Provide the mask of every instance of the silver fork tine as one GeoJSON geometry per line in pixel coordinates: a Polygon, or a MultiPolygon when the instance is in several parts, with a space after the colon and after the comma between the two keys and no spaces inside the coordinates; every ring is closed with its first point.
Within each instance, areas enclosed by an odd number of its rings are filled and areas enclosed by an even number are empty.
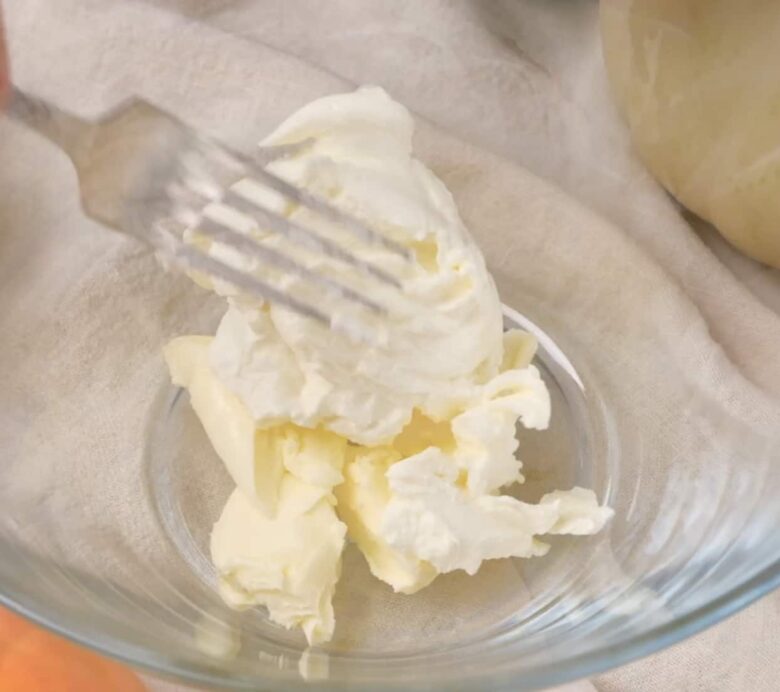
{"type": "Polygon", "coordinates": [[[355,268],[359,271],[395,288],[402,289],[402,284],[400,280],[372,263],[359,258],[333,241],[308,228],[289,219],[280,214],[258,204],[231,188],[216,188],[213,184],[185,174],[182,178],[170,184],[167,191],[179,205],[180,210],[193,219],[201,214],[193,212],[193,208],[198,209],[209,203],[218,203],[236,210],[252,219],[261,228],[267,228],[283,236],[291,241],[318,253],[322,253],[355,268]]]}
{"type": "Polygon", "coordinates": [[[263,145],[259,146],[255,155],[255,162],[257,165],[266,166],[274,161],[291,157],[310,147],[315,142],[315,138],[308,138],[301,141],[287,144],[275,145],[263,145]]]}
{"type": "Polygon", "coordinates": [[[401,281],[370,262],[360,259],[334,242],[307,228],[255,203],[233,190],[227,190],[222,200],[223,204],[234,208],[253,219],[261,227],[266,227],[316,252],[322,252],[333,258],[352,266],[360,271],[396,288],[402,288],[401,281]]]}
{"type": "Polygon", "coordinates": [[[257,259],[267,265],[289,272],[323,287],[332,294],[355,302],[377,313],[382,314],[386,312],[384,307],[335,279],[314,271],[301,264],[282,252],[259,243],[252,238],[234,230],[225,225],[208,218],[204,218],[194,231],[242,252],[257,259]]]}
{"type": "Polygon", "coordinates": [[[267,301],[277,303],[327,326],[331,325],[331,319],[325,312],[278,289],[266,282],[202,253],[196,248],[168,237],[163,250],[165,257],[180,269],[197,271],[226,281],[242,291],[267,301]]]}
{"type": "Polygon", "coordinates": [[[408,313],[402,283],[372,263],[361,260],[339,243],[254,204],[249,200],[235,213],[244,213],[290,239],[307,240],[312,247],[397,288],[394,292],[374,282],[373,289],[383,289],[379,303],[352,286],[349,274],[337,277],[297,262],[288,254],[254,241],[251,237],[217,222],[217,227],[207,224],[199,231],[280,270],[300,276],[309,290],[316,285],[339,297],[320,305],[317,294],[294,295],[272,279],[244,271],[208,255],[182,237],[183,229],[192,228],[196,234],[206,203],[223,201],[226,188],[241,178],[253,178],[289,200],[333,222],[362,242],[383,247],[412,261],[411,251],[305,190],[301,190],[262,168],[261,157],[293,155],[309,144],[305,142],[262,152],[256,157],[241,156],[200,135],[173,116],[137,98],[120,105],[94,121],[84,120],[14,87],[8,113],[60,146],[70,156],[78,175],[83,210],[90,218],[152,246],[173,265],[220,279],[242,292],[277,304],[365,343],[380,345],[390,337],[384,320],[377,319],[377,313],[408,313]]]}
{"type": "Polygon", "coordinates": [[[202,253],[194,246],[189,245],[177,239],[171,233],[164,233],[158,236],[159,241],[156,246],[166,260],[183,271],[195,271],[224,280],[245,293],[285,307],[298,314],[311,319],[354,340],[373,346],[382,345],[384,336],[382,332],[374,332],[366,325],[341,315],[331,316],[322,310],[277,289],[266,282],[202,253]]]}
{"type": "Polygon", "coordinates": [[[373,245],[383,247],[391,251],[409,261],[413,260],[412,251],[366,225],[354,217],[330,204],[304,189],[296,187],[265,169],[250,158],[241,155],[239,159],[246,165],[251,176],[256,178],[275,191],[297,204],[316,212],[321,216],[350,231],[356,238],[373,245]]]}

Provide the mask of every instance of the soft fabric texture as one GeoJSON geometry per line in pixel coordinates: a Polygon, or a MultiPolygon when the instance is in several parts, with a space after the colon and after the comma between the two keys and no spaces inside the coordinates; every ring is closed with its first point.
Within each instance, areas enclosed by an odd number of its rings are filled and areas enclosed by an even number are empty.
{"type": "MultiPolygon", "coordinates": [[[[267,0],[255,3],[226,0],[159,0],[154,3],[102,0],[31,0],[6,4],[10,51],[18,84],[80,113],[95,113],[136,92],[240,147],[250,147],[296,108],[315,97],[378,82],[418,115],[420,156],[444,178],[484,253],[503,294],[534,286],[525,308],[544,324],[545,310],[565,291],[573,292],[565,317],[591,347],[620,315],[630,324],[609,347],[604,359],[668,348],[682,366],[709,373],[713,396],[758,419],[767,402],[780,396],[780,277],[733,252],[711,229],[694,229],[636,160],[609,95],[599,47],[596,3],[587,1],[448,2],[444,0],[374,3],[267,0]],[[501,261],[520,245],[536,260],[519,267],[501,261]],[[546,231],[552,229],[567,242],[548,243],[546,231]],[[594,262],[602,269],[601,281],[591,281],[594,262]],[[543,271],[553,264],[565,268],[563,275],[543,271]],[[513,235],[521,210],[523,236],[513,235]]],[[[0,124],[1,183],[5,200],[0,215],[3,232],[0,271],[35,272],[48,244],[69,240],[71,253],[90,256],[90,271],[76,277],[63,273],[38,281],[35,295],[5,296],[3,303],[14,306],[0,318],[5,338],[1,357],[17,359],[19,369],[0,397],[16,395],[56,433],[35,443],[77,463],[85,443],[79,422],[92,413],[96,422],[89,445],[110,459],[142,443],[144,416],[159,369],[159,348],[168,337],[195,328],[170,311],[146,315],[132,297],[171,294],[170,278],[154,272],[154,261],[133,245],[87,224],[80,218],[73,182],[64,159],[16,126],[0,124]],[[56,349],[63,362],[83,363],[84,370],[55,372],[44,381],[34,367],[56,349]],[[88,338],[98,334],[123,348],[107,352],[88,338]],[[49,319],[51,301],[57,301],[58,319],[49,319]],[[124,421],[100,418],[106,408],[124,421]],[[126,360],[120,376],[114,367],[117,357],[126,360]]],[[[688,641],[592,680],[598,690],[614,692],[775,690],[780,665],[773,646],[779,635],[780,596],[775,594],[688,641]]],[[[131,546],[143,538],[143,521],[125,499],[136,484],[134,468],[113,462],[110,467],[73,473],[68,492],[57,493],[45,465],[27,470],[37,479],[18,491],[48,496],[50,510],[62,510],[101,473],[108,493],[96,504],[78,508],[87,527],[109,512],[128,526],[121,539],[131,546]]],[[[621,373],[658,397],[659,410],[678,401],[671,385],[655,381],[660,365],[646,356],[621,373]]],[[[683,457],[698,444],[681,428],[659,443],[659,460],[673,450],[683,457]]],[[[83,549],[86,563],[97,536],[85,531],[83,549]]],[[[179,297],[190,301],[186,279],[176,279],[179,297]]]]}

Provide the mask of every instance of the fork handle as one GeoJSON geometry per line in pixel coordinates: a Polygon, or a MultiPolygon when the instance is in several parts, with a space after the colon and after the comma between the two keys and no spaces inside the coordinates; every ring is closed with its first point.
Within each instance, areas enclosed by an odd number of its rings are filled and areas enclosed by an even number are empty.
{"type": "Polygon", "coordinates": [[[7,111],[10,116],[42,135],[61,148],[75,161],[80,151],[92,129],[91,124],[62,110],[42,99],[29,95],[16,86],[12,86],[7,111]]]}

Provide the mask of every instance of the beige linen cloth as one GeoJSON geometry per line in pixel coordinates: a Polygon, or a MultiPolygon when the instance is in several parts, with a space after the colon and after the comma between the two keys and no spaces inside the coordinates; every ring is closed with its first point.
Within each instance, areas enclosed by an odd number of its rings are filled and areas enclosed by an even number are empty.
{"type": "MultiPolygon", "coordinates": [[[[596,3],[585,0],[496,1],[398,0],[391,2],[257,0],[136,0],[14,0],[5,2],[11,52],[18,84],[78,112],[93,113],[134,92],[177,108],[185,119],[247,147],[295,108],[316,97],[366,83],[380,84],[420,116],[420,156],[434,164],[454,193],[501,284],[511,283],[512,268],[501,265],[504,247],[479,228],[510,229],[524,215],[527,235],[504,242],[527,243],[529,253],[584,274],[570,318],[581,317],[583,333],[597,340],[599,319],[587,306],[602,305],[604,315],[635,312],[651,285],[657,285],[669,333],[679,334],[681,325],[695,324],[675,346],[690,367],[711,367],[718,382],[737,391],[741,407],[780,394],[780,276],[735,254],[708,228],[696,233],[632,155],[626,133],[610,101],[599,49],[596,3]],[[570,244],[548,244],[535,230],[549,217],[570,244]],[[604,273],[601,285],[587,280],[586,267],[598,261],[604,273]],[[518,165],[556,185],[552,188],[524,172],[518,165]],[[620,292],[612,290],[609,277],[620,278],[620,292]],[[252,106],[231,111],[237,99],[252,106]]],[[[779,676],[780,597],[776,593],[702,634],[658,654],[564,689],[615,692],[776,690],[779,676]]],[[[66,179],[66,167],[56,158],[42,174],[37,165],[47,150],[32,142],[17,150],[1,142],[8,129],[0,130],[3,189],[26,195],[33,184],[61,200],[73,191],[55,183],[66,179]]],[[[95,275],[84,279],[85,290],[119,301],[112,309],[121,315],[122,279],[106,272],[111,288],[101,283],[100,263],[111,257],[120,241],[83,239],[97,230],[83,227],[73,200],[62,201],[61,217],[75,227],[74,253],[89,247],[95,258],[95,275]]],[[[55,208],[18,202],[0,220],[6,228],[23,221],[30,227],[65,226],[55,208]]],[[[160,339],[181,329],[173,317],[142,345],[151,353],[160,339]]],[[[83,327],[76,314],[59,325],[62,342],[83,327]]],[[[141,413],[128,412],[127,436],[138,435],[141,413]]],[[[550,297],[568,289],[559,276],[548,276],[550,297]]],[[[127,280],[154,292],[157,280],[139,275],[127,280]]],[[[132,341],[133,330],[118,323],[112,329],[132,341]]],[[[651,332],[635,332],[624,339],[651,338],[651,332]]],[[[85,393],[98,402],[103,393],[94,387],[85,393]]],[[[126,356],[134,365],[134,345],[128,342],[126,356]]],[[[68,440],[76,451],[81,439],[74,436],[68,440]]],[[[111,386],[134,386],[121,380],[111,386]]]]}

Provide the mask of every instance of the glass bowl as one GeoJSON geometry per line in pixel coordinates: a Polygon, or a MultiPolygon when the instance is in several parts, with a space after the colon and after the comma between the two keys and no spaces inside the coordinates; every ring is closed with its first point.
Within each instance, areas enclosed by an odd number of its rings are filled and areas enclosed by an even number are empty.
{"type": "MultiPolygon", "coordinates": [[[[518,431],[527,482],[515,492],[532,501],[552,488],[591,486],[616,513],[606,532],[586,539],[556,538],[544,559],[490,561],[473,577],[453,572],[414,596],[398,595],[372,577],[358,551],[348,548],[335,600],[337,636],[324,648],[308,649],[302,636],[270,623],[261,610],[233,613],[219,599],[207,549],[209,532],[231,485],[182,393],[170,385],[161,355],[162,344],[177,334],[212,332],[223,306],[186,279],[162,272],[149,252],[83,219],[71,169],[58,152],[12,123],[0,123],[0,157],[13,163],[0,169],[0,323],[3,335],[0,363],[0,440],[0,601],[56,632],[134,666],[190,682],[228,689],[537,689],[607,669],[667,646],[736,611],[780,583],[778,403],[734,369],[675,280],[609,223],[526,170],[432,128],[421,117],[417,154],[446,181],[495,275],[509,324],[535,331],[541,343],[537,361],[553,397],[553,424],[544,432],[518,431]]],[[[41,1],[7,11],[18,84],[79,112],[92,113],[136,92],[236,146],[250,146],[293,109],[318,96],[351,88],[347,82],[307,66],[240,33],[247,3],[94,3],[88,12],[78,2],[41,1]],[[33,24],[52,39],[33,48],[33,24]],[[192,22],[193,7],[211,11],[192,22]]],[[[383,22],[402,21],[385,5],[383,22]]],[[[323,35],[315,53],[337,39],[323,35]]]]}

